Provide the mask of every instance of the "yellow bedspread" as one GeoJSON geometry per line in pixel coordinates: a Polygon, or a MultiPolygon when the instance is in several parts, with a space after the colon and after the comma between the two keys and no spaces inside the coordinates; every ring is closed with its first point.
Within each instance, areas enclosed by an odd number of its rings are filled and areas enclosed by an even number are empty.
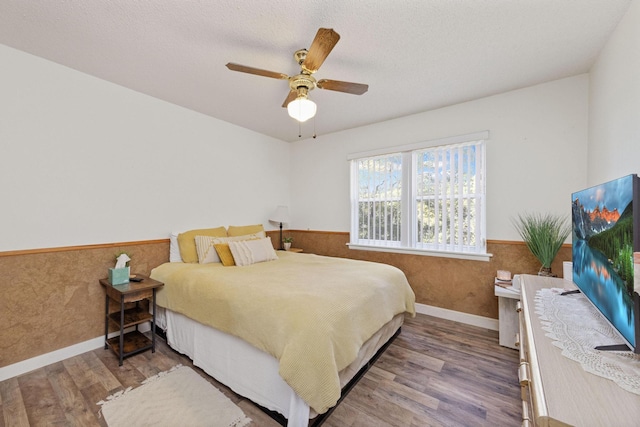
{"type": "Polygon", "coordinates": [[[150,276],[166,284],[157,294],[157,304],[183,314],[195,320],[241,338],[279,360],[279,374],[305,402],[320,415],[336,404],[341,394],[338,372],[350,364],[355,359],[362,344],[397,314],[405,312],[415,314],[415,295],[401,270],[385,264],[278,251],[279,260],[238,267],[224,267],[220,264],[202,264],[166,263],[154,269],[150,276]]]}

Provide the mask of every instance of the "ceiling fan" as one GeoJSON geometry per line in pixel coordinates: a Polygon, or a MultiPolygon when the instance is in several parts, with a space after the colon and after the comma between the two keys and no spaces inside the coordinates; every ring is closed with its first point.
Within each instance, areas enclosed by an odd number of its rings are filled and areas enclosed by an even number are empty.
{"type": "Polygon", "coordinates": [[[290,91],[282,106],[287,108],[290,116],[301,122],[305,121],[314,116],[316,112],[316,105],[308,97],[309,91],[317,88],[359,95],[364,94],[368,89],[368,85],[328,79],[317,80],[312,76],[320,67],[339,40],[341,36],[332,29],[320,28],[317,33],[309,49],[300,49],[294,53],[294,59],[301,68],[300,73],[291,77],[285,74],[227,62],[226,66],[229,70],[289,81],[290,91]]]}

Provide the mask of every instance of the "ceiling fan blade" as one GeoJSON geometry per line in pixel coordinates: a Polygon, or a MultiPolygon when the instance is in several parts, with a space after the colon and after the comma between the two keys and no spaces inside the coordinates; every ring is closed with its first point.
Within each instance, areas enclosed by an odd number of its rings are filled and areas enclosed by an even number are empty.
{"type": "Polygon", "coordinates": [[[291,90],[288,95],[283,104],[282,105],[283,108],[287,108],[288,104],[292,101],[296,99],[297,95],[297,91],[295,90],[291,90]]]}
{"type": "Polygon", "coordinates": [[[285,74],[251,67],[233,63],[227,63],[226,66],[229,70],[252,74],[267,77],[278,79],[287,79],[290,77],[285,74]]]}
{"type": "Polygon", "coordinates": [[[363,84],[355,83],[333,80],[326,79],[322,79],[317,82],[317,87],[323,89],[336,91],[359,95],[364,94],[368,89],[368,84],[363,84]]]}
{"type": "Polygon", "coordinates": [[[340,35],[332,29],[320,28],[317,33],[309,49],[306,57],[304,61],[301,65],[302,69],[310,73],[314,73],[318,70],[334,47],[340,39],[340,35]]]}

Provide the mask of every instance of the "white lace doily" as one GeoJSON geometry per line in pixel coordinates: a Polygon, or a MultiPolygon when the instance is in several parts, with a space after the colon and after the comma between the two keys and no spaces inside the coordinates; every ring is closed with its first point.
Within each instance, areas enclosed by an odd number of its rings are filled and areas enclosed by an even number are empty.
{"type": "Polygon", "coordinates": [[[594,346],[621,344],[622,340],[618,334],[602,316],[598,310],[589,302],[583,294],[559,295],[564,289],[553,288],[536,291],[536,311],[541,321],[543,330],[547,331],[546,335],[552,339],[554,345],[562,349],[562,355],[579,363],[585,371],[614,381],[620,387],[630,392],[640,395],[640,355],[631,352],[605,351],[594,350],[594,346]]]}

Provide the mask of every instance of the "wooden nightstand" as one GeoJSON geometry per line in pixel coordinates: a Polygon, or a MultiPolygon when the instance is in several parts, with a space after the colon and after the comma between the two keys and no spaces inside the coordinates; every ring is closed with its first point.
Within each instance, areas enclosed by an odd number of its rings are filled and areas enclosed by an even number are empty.
{"type": "Polygon", "coordinates": [[[105,301],[105,349],[111,348],[119,356],[119,365],[122,366],[124,358],[150,349],[155,353],[155,325],[156,303],[156,291],[165,284],[145,276],[136,273],[136,277],[143,277],[142,282],[132,282],[120,285],[111,285],[108,279],[100,279],[100,284],[105,287],[106,292],[105,301]],[[147,321],[151,322],[151,339],[144,335],[138,330],[138,326],[147,321]],[[119,335],[110,339],[108,337],[109,322],[110,320],[120,327],[119,335]],[[153,314],[139,304],[142,300],[151,298],[153,307],[153,314]],[[120,303],[120,310],[109,314],[109,308],[110,298],[120,303]],[[125,334],[123,329],[135,326],[135,330],[125,334]],[[125,308],[125,304],[135,302],[135,307],[125,308]]]}
{"type": "Polygon", "coordinates": [[[303,251],[303,249],[299,248],[294,248],[292,247],[288,249],[288,252],[298,253],[302,253],[303,251]]]}

